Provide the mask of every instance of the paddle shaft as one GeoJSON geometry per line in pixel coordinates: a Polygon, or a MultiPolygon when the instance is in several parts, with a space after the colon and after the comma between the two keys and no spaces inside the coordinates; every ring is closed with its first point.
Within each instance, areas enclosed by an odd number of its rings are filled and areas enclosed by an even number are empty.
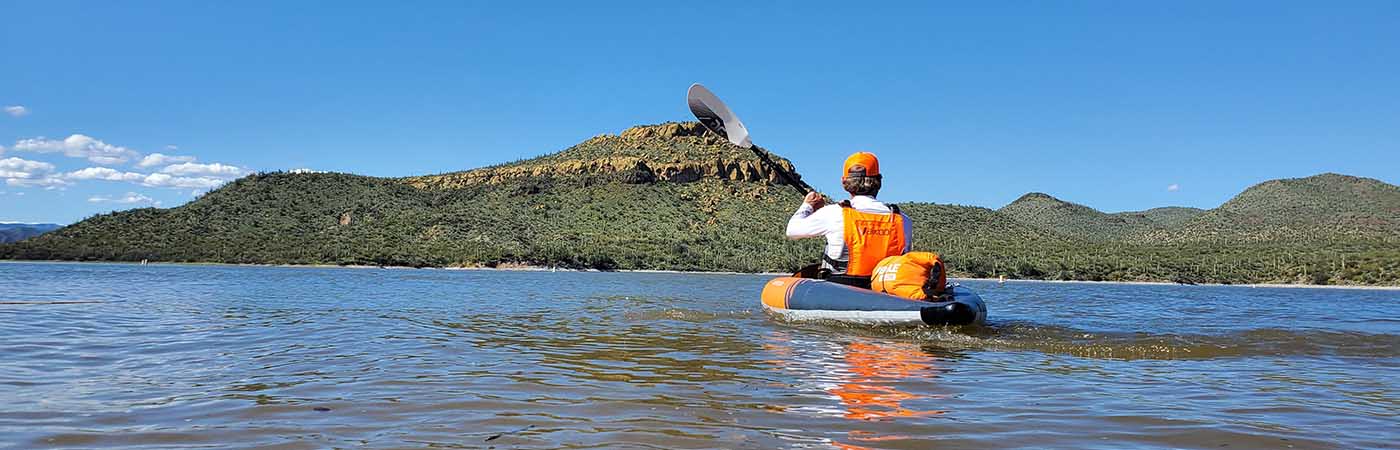
{"type": "Polygon", "coordinates": [[[767,151],[756,145],[750,147],[758,157],[762,163],[766,164],[771,169],[778,173],[781,178],[789,185],[798,191],[804,197],[807,193],[816,191],[810,185],[791,174],[771,159],[767,151]]]}

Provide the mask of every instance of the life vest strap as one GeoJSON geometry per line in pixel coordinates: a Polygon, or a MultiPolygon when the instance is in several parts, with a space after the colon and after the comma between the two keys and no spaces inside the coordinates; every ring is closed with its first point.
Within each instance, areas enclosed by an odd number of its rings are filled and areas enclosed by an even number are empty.
{"type": "Polygon", "coordinates": [[[848,261],[842,261],[832,258],[823,251],[822,254],[822,258],[823,262],[829,265],[833,273],[843,274],[847,271],[848,261]]]}
{"type": "Polygon", "coordinates": [[[871,279],[868,277],[854,276],[835,274],[831,274],[825,281],[866,289],[871,289],[871,279]]]}
{"type": "MultiPolygon", "coordinates": [[[[899,207],[895,204],[887,204],[893,214],[903,214],[899,207]]],[[[837,204],[843,208],[854,208],[849,200],[843,200],[837,204]]]]}

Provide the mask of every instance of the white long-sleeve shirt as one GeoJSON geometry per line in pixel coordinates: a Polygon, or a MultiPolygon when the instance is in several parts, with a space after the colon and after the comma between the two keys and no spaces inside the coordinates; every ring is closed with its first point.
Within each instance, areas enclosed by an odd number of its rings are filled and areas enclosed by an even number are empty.
{"type": "MultiPolygon", "coordinates": [[[[803,203],[789,220],[786,229],[786,236],[790,239],[796,239],[825,236],[827,241],[824,251],[827,256],[838,261],[849,261],[849,252],[844,243],[844,221],[841,205],[829,204],[815,211],[810,205],[803,203]]],[[[869,196],[857,195],[850,199],[851,206],[860,211],[870,213],[891,213],[889,206],[869,196]]],[[[909,252],[913,241],[912,228],[912,221],[902,213],[905,242],[904,253],[909,252]]]]}

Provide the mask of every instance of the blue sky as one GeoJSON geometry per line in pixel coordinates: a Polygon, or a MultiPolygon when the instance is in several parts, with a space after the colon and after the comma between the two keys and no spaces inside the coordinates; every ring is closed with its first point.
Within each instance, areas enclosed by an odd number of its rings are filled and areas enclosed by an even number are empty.
{"type": "Polygon", "coordinates": [[[919,2],[883,4],[791,2],[411,2],[45,2],[0,2],[0,168],[0,221],[71,222],[95,213],[146,205],[175,206],[228,179],[254,171],[306,169],[398,176],[461,170],[553,152],[600,133],[615,133],[631,125],[690,119],[682,97],[690,82],[703,82],[742,115],[758,144],[791,158],[817,188],[837,193],[840,161],[855,149],[877,152],[887,179],[883,199],[1000,207],[1031,190],[1112,212],[1172,205],[1212,208],[1257,181],[1330,172],[1400,181],[1400,2],[1007,2],[994,5],[919,2]]]}

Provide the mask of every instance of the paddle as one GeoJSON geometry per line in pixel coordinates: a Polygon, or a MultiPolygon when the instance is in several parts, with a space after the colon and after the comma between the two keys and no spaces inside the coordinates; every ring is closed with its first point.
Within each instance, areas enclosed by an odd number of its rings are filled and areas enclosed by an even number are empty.
{"type": "Polygon", "coordinates": [[[763,164],[775,172],[802,195],[816,191],[812,187],[774,162],[767,151],[757,146],[753,145],[747,129],[734,113],[710,91],[699,83],[695,83],[688,90],[687,99],[690,110],[707,129],[726,138],[730,142],[739,147],[753,150],[763,164]]]}

